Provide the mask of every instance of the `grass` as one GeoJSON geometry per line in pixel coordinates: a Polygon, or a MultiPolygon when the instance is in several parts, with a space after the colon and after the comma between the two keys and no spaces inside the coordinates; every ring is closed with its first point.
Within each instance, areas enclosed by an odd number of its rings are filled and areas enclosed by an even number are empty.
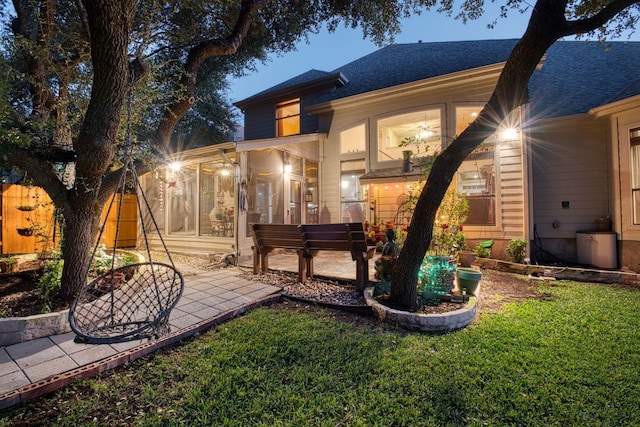
{"type": "Polygon", "coordinates": [[[325,309],[311,310],[307,313],[275,308],[259,308],[179,347],[171,348],[94,379],[77,382],[44,398],[9,409],[0,415],[0,425],[123,425],[320,426],[587,426],[640,425],[640,301],[637,290],[560,281],[546,290],[551,298],[507,305],[501,313],[481,316],[468,328],[454,333],[434,336],[402,332],[363,317],[347,318],[325,309]]]}

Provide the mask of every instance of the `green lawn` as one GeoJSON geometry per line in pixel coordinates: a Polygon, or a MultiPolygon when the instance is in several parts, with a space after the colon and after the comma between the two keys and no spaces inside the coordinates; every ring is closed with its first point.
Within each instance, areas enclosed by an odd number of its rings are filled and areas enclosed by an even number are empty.
{"type": "Polygon", "coordinates": [[[640,292],[602,285],[558,282],[544,290],[552,294],[548,300],[509,304],[500,314],[484,315],[463,331],[435,336],[402,332],[363,317],[354,317],[354,322],[337,319],[332,311],[314,310],[305,313],[269,308],[257,309],[179,347],[169,349],[97,378],[78,382],[47,397],[5,411],[0,416],[0,427],[24,420],[25,425],[145,425],[326,426],[549,426],[640,426],[640,292]]]}

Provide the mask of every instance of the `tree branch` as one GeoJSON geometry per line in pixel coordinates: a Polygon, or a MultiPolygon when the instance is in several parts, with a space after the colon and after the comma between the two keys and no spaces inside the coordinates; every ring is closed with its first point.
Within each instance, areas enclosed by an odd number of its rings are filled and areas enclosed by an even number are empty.
{"type": "Polygon", "coordinates": [[[595,30],[603,26],[616,15],[632,5],[640,2],[639,0],[613,0],[605,6],[596,14],[588,18],[582,19],[575,21],[568,21],[564,36],[574,35],[587,33],[595,30]]]}
{"type": "Polygon", "coordinates": [[[185,73],[178,85],[184,87],[183,95],[174,101],[166,110],[156,132],[155,141],[157,145],[167,145],[176,124],[189,110],[195,102],[195,90],[198,73],[203,62],[210,57],[218,55],[230,55],[236,53],[243,41],[257,12],[268,4],[270,0],[243,0],[237,20],[233,30],[227,37],[219,39],[212,39],[204,41],[193,47],[189,52],[184,68],[185,73]]]}

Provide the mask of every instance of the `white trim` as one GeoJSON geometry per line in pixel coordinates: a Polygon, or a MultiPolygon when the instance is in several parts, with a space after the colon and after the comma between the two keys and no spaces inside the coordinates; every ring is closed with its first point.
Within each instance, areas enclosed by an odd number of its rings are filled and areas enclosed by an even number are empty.
{"type": "Polygon", "coordinates": [[[593,108],[587,113],[598,118],[605,116],[623,112],[630,109],[640,107],[640,95],[636,95],[625,99],[593,108]]]}
{"type": "Polygon", "coordinates": [[[307,107],[306,111],[311,114],[319,114],[329,112],[334,112],[341,108],[348,108],[354,105],[359,107],[368,102],[380,103],[384,98],[385,102],[393,98],[399,98],[406,97],[408,92],[413,93],[426,90],[441,89],[448,87],[457,86],[461,83],[467,85],[472,82],[486,80],[492,78],[498,78],[504,66],[505,62],[494,64],[476,68],[425,79],[385,88],[358,94],[330,101],[307,107]]]}
{"type": "Polygon", "coordinates": [[[319,132],[317,133],[297,135],[275,138],[270,138],[250,140],[241,141],[237,143],[236,150],[238,153],[253,150],[267,148],[272,148],[282,146],[283,148],[292,144],[311,142],[315,142],[327,138],[327,134],[319,132]]]}

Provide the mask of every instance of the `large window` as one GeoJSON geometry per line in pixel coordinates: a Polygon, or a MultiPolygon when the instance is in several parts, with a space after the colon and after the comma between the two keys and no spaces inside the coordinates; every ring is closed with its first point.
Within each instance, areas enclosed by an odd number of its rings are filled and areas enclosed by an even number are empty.
{"type": "Polygon", "coordinates": [[[167,180],[167,201],[169,225],[169,234],[194,235],[196,228],[196,218],[195,211],[197,194],[197,165],[188,165],[168,169],[167,180]]]}
{"type": "Polygon", "coordinates": [[[249,151],[247,158],[247,178],[248,210],[247,219],[248,223],[284,223],[283,171],[284,165],[283,152],[275,149],[249,151]]]}
{"type": "Polygon", "coordinates": [[[340,132],[340,146],[341,154],[346,154],[350,153],[363,152],[366,150],[366,131],[365,126],[366,125],[362,124],[340,132]]]}
{"type": "Polygon", "coordinates": [[[201,189],[200,198],[200,231],[201,235],[209,235],[225,237],[233,237],[234,233],[234,223],[235,205],[233,172],[231,166],[222,162],[203,163],[201,166],[201,174],[200,185],[201,189]]]}
{"type": "MultiPolygon", "coordinates": [[[[496,186],[495,149],[495,137],[490,137],[470,154],[457,171],[457,191],[466,196],[469,206],[466,225],[496,225],[496,195],[495,190],[496,186]]],[[[456,133],[460,134],[475,118],[481,107],[456,107],[456,133]]]]}
{"type": "Polygon", "coordinates": [[[364,222],[366,218],[366,194],[364,194],[364,188],[360,185],[359,178],[365,171],[365,159],[358,160],[346,161],[341,162],[341,193],[342,213],[343,221],[348,222],[364,222]]]}
{"type": "Polygon", "coordinates": [[[164,169],[158,169],[146,175],[144,181],[144,193],[150,207],[150,212],[146,209],[142,209],[142,220],[147,233],[157,233],[156,227],[153,223],[157,224],[159,230],[164,230],[165,222],[165,201],[167,185],[164,175],[164,169]]]}
{"type": "Polygon", "coordinates": [[[378,120],[378,146],[377,157],[378,161],[385,161],[401,159],[403,150],[410,150],[417,154],[424,155],[431,155],[441,150],[441,114],[440,109],[434,109],[403,114],[378,120]]]}
{"type": "Polygon", "coordinates": [[[276,136],[280,137],[292,135],[296,135],[300,133],[300,99],[293,99],[276,105],[276,136]]]}
{"type": "Polygon", "coordinates": [[[630,159],[631,163],[630,167],[631,171],[631,182],[633,218],[633,225],[640,225],[640,128],[635,128],[630,131],[630,159]]]}

